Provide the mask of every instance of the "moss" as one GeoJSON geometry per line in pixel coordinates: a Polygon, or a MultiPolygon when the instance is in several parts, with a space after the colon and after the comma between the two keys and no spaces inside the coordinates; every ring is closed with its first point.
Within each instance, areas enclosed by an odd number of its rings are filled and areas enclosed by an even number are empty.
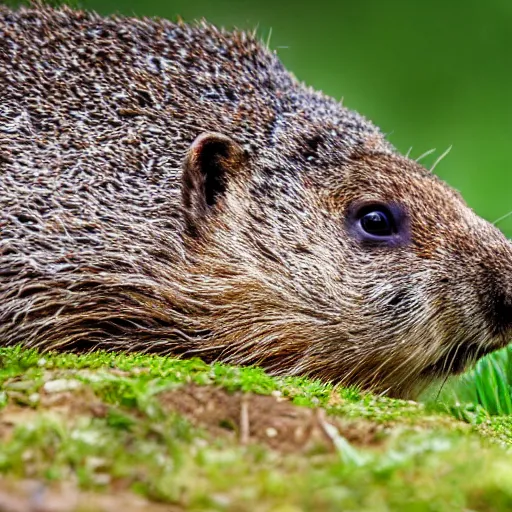
{"type": "Polygon", "coordinates": [[[351,389],[340,389],[303,378],[273,378],[257,368],[245,368],[145,355],[127,355],[99,352],[85,355],[67,354],[44,354],[16,347],[0,349],[1,423],[0,473],[15,479],[31,478],[47,482],[75,482],[79,488],[113,495],[128,490],[154,501],[196,510],[398,510],[509,510],[512,506],[512,481],[507,452],[502,446],[510,444],[512,422],[507,418],[482,418],[469,424],[418,403],[378,397],[351,389]],[[232,393],[241,391],[284,397],[306,407],[323,407],[329,415],[344,421],[368,421],[382,430],[380,442],[352,446],[336,430],[332,435],[333,451],[311,450],[282,453],[259,444],[241,445],[233,435],[215,437],[185,417],[164,411],[160,398],[163,392],[192,384],[221,387],[232,393]]]}

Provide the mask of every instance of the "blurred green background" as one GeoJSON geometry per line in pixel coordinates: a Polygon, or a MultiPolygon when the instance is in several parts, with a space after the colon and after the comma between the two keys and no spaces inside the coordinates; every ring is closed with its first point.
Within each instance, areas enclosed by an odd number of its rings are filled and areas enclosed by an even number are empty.
{"type": "MultiPolygon", "coordinates": [[[[465,1],[434,0],[418,2],[370,0],[306,1],[258,0],[78,0],[82,6],[103,14],[114,13],[142,16],[157,16],[175,19],[179,15],[186,21],[204,18],[220,26],[253,29],[257,26],[261,39],[268,40],[284,63],[298,78],[336,98],[344,98],[344,103],[371,119],[387,133],[390,141],[404,153],[412,146],[411,156],[415,158],[433,147],[436,151],[422,162],[429,167],[448,147],[453,146],[451,152],[436,168],[436,172],[461,192],[471,206],[486,219],[494,221],[512,210],[512,154],[510,150],[512,135],[512,4],[511,0],[465,1]]],[[[507,235],[512,238],[512,215],[497,224],[507,235]]]]}

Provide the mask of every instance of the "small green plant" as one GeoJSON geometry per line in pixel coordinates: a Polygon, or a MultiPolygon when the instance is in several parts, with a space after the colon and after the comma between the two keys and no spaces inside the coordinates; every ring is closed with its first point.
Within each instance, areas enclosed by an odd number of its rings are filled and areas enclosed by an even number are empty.
{"type": "MultiPolygon", "coordinates": [[[[465,374],[446,383],[438,394],[435,401],[448,407],[451,412],[462,419],[467,420],[468,411],[476,417],[481,419],[484,415],[512,415],[512,345],[481,359],[474,368],[465,374]]],[[[430,397],[427,401],[431,401],[430,397]]]]}

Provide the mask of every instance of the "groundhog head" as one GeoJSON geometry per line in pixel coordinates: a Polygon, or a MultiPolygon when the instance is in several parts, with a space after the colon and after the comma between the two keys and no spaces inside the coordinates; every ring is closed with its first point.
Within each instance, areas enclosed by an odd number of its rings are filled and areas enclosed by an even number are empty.
{"type": "Polygon", "coordinates": [[[512,245],[495,226],[478,217],[464,202],[460,195],[416,162],[368,143],[357,146],[346,159],[311,173],[307,159],[300,165],[264,155],[252,155],[229,137],[206,133],[194,142],[184,165],[183,180],[184,209],[194,294],[205,305],[203,332],[209,331],[208,345],[216,356],[234,363],[258,363],[279,374],[306,374],[339,383],[354,384],[399,396],[411,396],[431,380],[460,372],[483,355],[506,345],[512,337],[512,245]]]}

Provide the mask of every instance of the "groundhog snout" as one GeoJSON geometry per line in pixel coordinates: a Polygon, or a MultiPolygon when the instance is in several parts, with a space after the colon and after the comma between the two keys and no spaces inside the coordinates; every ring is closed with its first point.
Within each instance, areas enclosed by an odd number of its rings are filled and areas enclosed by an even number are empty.
{"type": "Polygon", "coordinates": [[[507,331],[508,337],[512,338],[512,294],[508,293],[505,297],[501,307],[503,311],[503,317],[507,331]]]}
{"type": "Polygon", "coordinates": [[[493,263],[491,268],[487,262],[481,262],[480,265],[484,282],[488,283],[487,297],[482,297],[484,304],[490,304],[489,322],[492,327],[494,336],[503,337],[505,343],[512,339],[512,244],[508,243],[504,251],[495,255],[494,258],[489,260],[493,263]]]}
{"type": "Polygon", "coordinates": [[[512,340],[512,292],[510,286],[504,288],[498,284],[493,299],[493,313],[495,326],[495,330],[497,335],[503,334],[507,341],[512,340]]]}
{"type": "Polygon", "coordinates": [[[501,316],[503,324],[505,328],[507,337],[512,341],[512,258],[511,263],[505,271],[503,286],[503,292],[497,305],[499,315],[501,316]]]}

